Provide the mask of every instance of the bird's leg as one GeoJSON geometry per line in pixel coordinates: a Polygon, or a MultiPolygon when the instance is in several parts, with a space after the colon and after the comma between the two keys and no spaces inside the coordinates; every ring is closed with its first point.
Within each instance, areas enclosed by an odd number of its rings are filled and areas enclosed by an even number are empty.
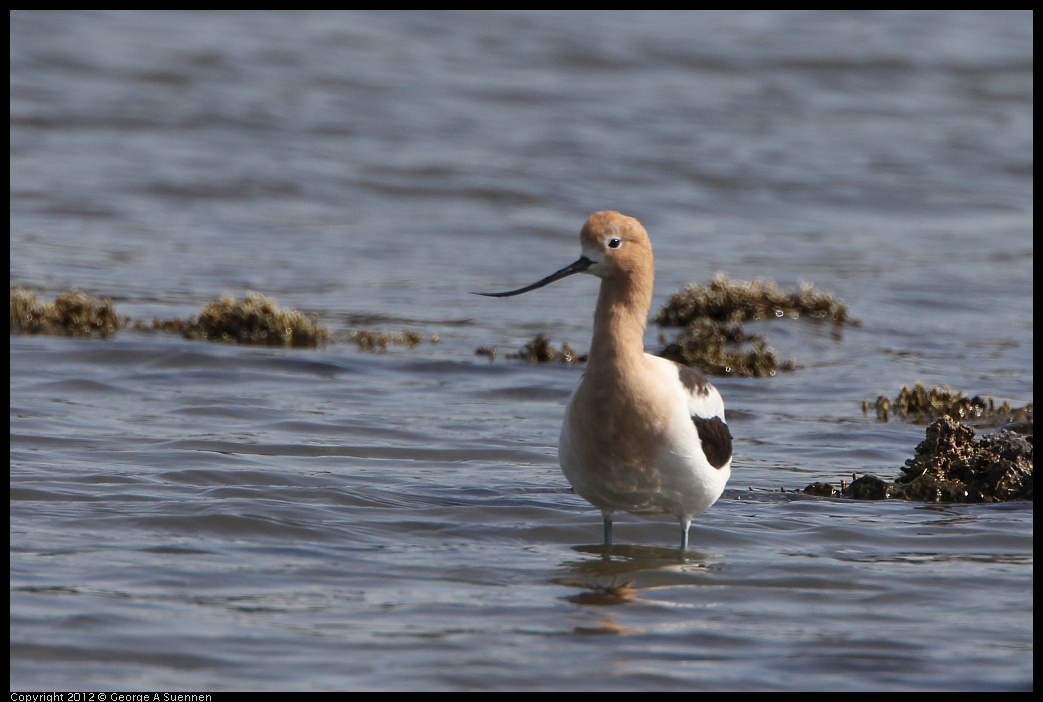
{"type": "Polygon", "coordinates": [[[689,518],[680,518],[681,530],[681,550],[683,551],[687,549],[688,543],[688,536],[691,519],[689,518]]]}
{"type": "Polygon", "coordinates": [[[612,546],[612,514],[608,512],[603,512],[604,534],[604,546],[612,546]]]}

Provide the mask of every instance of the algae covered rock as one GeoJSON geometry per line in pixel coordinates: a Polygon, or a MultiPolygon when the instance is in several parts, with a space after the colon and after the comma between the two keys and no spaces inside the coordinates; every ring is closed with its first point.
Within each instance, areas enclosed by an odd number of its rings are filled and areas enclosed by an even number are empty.
{"type": "Polygon", "coordinates": [[[978,395],[970,397],[961,392],[952,390],[949,386],[933,386],[928,390],[922,382],[917,382],[911,387],[904,385],[893,399],[880,394],[872,404],[867,400],[863,400],[863,414],[868,414],[870,407],[874,407],[878,421],[888,422],[892,414],[898,418],[917,423],[926,423],[945,415],[961,420],[972,420],[986,418],[1002,418],[1020,411],[1031,411],[1031,404],[1022,409],[1012,408],[1009,402],[996,403],[992,398],[978,395]]]}
{"type": "Polygon", "coordinates": [[[914,458],[906,461],[902,476],[896,478],[891,496],[928,502],[994,502],[1033,499],[1033,446],[1031,438],[1009,430],[1002,430],[975,440],[975,430],[944,415],[926,428],[926,439],[916,447],[914,458]]]}
{"type": "Polygon", "coordinates": [[[945,415],[926,427],[925,439],[916,446],[914,457],[906,461],[901,474],[892,483],[871,475],[864,475],[848,484],[842,481],[839,490],[829,483],[818,482],[810,484],[801,491],[809,495],[871,500],[892,498],[931,503],[984,503],[1033,500],[1033,437],[1005,428],[977,439],[975,429],[945,415]]]}

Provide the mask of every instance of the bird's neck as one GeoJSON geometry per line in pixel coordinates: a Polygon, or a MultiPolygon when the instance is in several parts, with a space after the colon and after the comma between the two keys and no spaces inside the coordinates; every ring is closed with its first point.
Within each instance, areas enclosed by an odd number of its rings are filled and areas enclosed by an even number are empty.
{"type": "Polygon", "coordinates": [[[644,351],[643,339],[652,297],[651,276],[647,276],[647,283],[644,278],[605,279],[601,283],[594,321],[594,330],[588,360],[588,366],[606,366],[620,368],[643,357],[644,351]]]}

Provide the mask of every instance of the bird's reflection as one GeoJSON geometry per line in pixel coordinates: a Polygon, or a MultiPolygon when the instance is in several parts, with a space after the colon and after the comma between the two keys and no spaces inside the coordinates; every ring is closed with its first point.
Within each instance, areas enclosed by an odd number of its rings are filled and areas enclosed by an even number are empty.
{"type": "Polygon", "coordinates": [[[605,546],[601,545],[585,545],[573,547],[583,557],[563,563],[566,574],[553,578],[551,583],[568,588],[573,591],[561,598],[579,606],[580,623],[574,626],[575,633],[590,635],[610,634],[615,635],[633,634],[638,632],[622,624],[603,608],[650,601],[647,595],[658,588],[688,584],[698,584],[701,579],[696,574],[705,571],[712,556],[688,550],[628,545],[605,546]]]}

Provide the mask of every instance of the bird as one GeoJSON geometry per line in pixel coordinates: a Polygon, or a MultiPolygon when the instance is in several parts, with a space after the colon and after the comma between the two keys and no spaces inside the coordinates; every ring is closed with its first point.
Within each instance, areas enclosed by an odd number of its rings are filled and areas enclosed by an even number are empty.
{"type": "Polygon", "coordinates": [[[601,279],[586,368],[565,409],[558,447],[559,466],[575,492],[602,512],[605,547],[612,546],[613,515],[618,511],[644,515],[674,515],[681,527],[681,551],[688,548],[690,523],[719,499],[731,474],[733,438],[726,422],[723,398],[701,371],[645,352],[643,338],[652,298],[655,271],[652,247],[647,231],[637,219],[613,210],[592,213],[580,230],[581,256],[575,262],[530,285],[509,291],[477,294],[499,298],[522,295],[578,273],[589,274],[601,279]]]}

